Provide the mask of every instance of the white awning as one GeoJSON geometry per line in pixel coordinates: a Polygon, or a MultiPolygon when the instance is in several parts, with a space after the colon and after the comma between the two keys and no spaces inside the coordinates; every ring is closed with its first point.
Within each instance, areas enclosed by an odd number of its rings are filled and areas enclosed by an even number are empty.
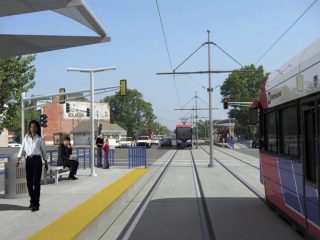
{"type": "Polygon", "coordinates": [[[10,35],[0,34],[0,57],[5,58],[5,57],[16,56],[31,54],[61,49],[67,48],[87,45],[99,43],[106,42],[110,41],[110,38],[105,37],[87,36],[56,36],[34,35],[10,35]]]}
{"type": "Polygon", "coordinates": [[[0,57],[6,57],[17,56],[55,50],[86,45],[112,41],[109,36],[108,38],[106,31],[83,0],[23,0],[25,1],[17,0],[0,0],[0,17],[13,15],[52,10],[78,22],[94,31],[99,36],[77,36],[31,35],[24,35],[0,34],[0,57]]]}

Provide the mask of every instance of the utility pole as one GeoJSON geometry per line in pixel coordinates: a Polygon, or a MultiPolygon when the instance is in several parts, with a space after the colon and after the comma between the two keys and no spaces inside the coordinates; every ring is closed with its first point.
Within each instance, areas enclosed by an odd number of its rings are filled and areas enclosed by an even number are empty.
{"type": "Polygon", "coordinates": [[[197,97],[197,92],[196,90],[195,95],[196,110],[195,120],[196,118],[196,125],[195,123],[196,129],[196,149],[198,149],[198,113],[197,108],[198,108],[197,104],[197,100],[198,96],[197,97]]]}
{"type": "Polygon", "coordinates": [[[99,110],[97,108],[97,122],[98,128],[100,123],[99,116],[99,110]]]}
{"type": "MultiPolygon", "coordinates": [[[[229,54],[218,45],[215,43],[210,41],[210,30],[207,30],[208,37],[208,41],[203,43],[180,64],[171,72],[167,72],[157,73],[159,75],[173,75],[180,74],[184,75],[191,74],[208,74],[208,87],[207,89],[209,101],[209,119],[210,127],[208,133],[210,137],[210,161],[208,165],[208,167],[213,167],[213,133],[212,112],[212,95],[213,89],[211,83],[211,73],[231,73],[235,70],[218,70],[212,71],[211,69],[211,65],[210,46],[211,44],[217,47],[218,48],[225,54],[235,62],[242,67],[244,66],[242,65],[229,54]],[[180,72],[175,71],[180,67],[187,61],[198,51],[205,45],[208,45],[208,70],[206,71],[198,71],[180,72]]],[[[238,72],[242,72],[246,73],[251,72],[257,72],[259,71],[253,70],[254,71],[248,70],[237,70],[238,72]]],[[[176,109],[179,110],[187,110],[185,109],[176,109]]]]}
{"type": "Polygon", "coordinates": [[[208,167],[213,167],[213,132],[212,113],[212,94],[213,90],[211,86],[211,66],[210,41],[210,30],[207,30],[208,36],[208,89],[207,89],[209,97],[209,119],[210,125],[209,129],[210,143],[210,162],[208,165],[208,167]]]}

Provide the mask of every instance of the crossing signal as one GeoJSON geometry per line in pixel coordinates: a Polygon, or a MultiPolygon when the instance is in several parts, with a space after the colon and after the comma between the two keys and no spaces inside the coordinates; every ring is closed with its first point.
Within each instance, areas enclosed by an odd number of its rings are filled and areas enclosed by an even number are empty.
{"type": "MultiPolygon", "coordinates": [[[[60,95],[59,97],[59,102],[60,104],[64,104],[65,103],[66,95],[60,95]]],[[[63,93],[65,93],[65,88],[60,88],[59,91],[60,94],[63,93]]]]}
{"type": "Polygon", "coordinates": [[[120,95],[122,96],[126,96],[127,92],[127,82],[124,78],[123,80],[120,80],[120,95]]]}
{"type": "Polygon", "coordinates": [[[224,98],[223,103],[223,105],[224,109],[228,109],[228,99],[224,98]]]}
{"type": "Polygon", "coordinates": [[[86,116],[89,117],[90,117],[90,108],[87,108],[86,112],[86,116]]]}
{"type": "Polygon", "coordinates": [[[99,124],[98,129],[98,135],[100,135],[102,131],[102,124],[99,124]]]}
{"type": "Polygon", "coordinates": [[[48,118],[46,114],[41,114],[40,117],[40,126],[45,128],[46,127],[47,127],[48,118]]]}
{"type": "Polygon", "coordinates": [[[66,113],[69,113],[70,111],[70,103],[66,103],[66,113]]]}

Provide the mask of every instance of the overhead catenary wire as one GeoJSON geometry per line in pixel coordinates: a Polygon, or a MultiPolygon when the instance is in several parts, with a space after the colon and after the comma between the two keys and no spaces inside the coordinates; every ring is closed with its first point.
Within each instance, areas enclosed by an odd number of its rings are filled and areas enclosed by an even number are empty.
{"type": "Polygon", "coordinates": [[[204,43],[200,46],[193,52],[180,64],[172,71],[173,73],[181,66],[189,59],[198,51],[207,43],[204,43]]]}
{"type": "MultiPolygon", "coordinates": [[[[162,19],[160,9],[158,2],[158,0],[155,0],[157,8],[157,10],[161,26],[162,32],[166,47],[166,49],[168,57],[171,70],[173,71],[173,67],[170,53],[166,36],[162,19]]],[[[173,75],[173,80],[177,97],[178,99],[179,105],[181,105],[180,95],[179,94],[175,78],[175,75],[173,75]]]]}
{"type": "Polygon", "coordinates": [[[190,102],[194,100],[194,97],[192,97],[188,102],[181,107],[182,108],[186,107],[190,102]]]}
{"type": "Polygon", "coordinates": [[[210,105],[206,102],[200,97],[197,98],[206,105],[208,106],[210,105]]]}
{"type": "Polygon", "coordinates": [[[313,7],[318,0],[314,0],[298,17],[284,32],[284,33],[280,35],[281,36],[277,38],[275,42],[273,42],[271,46],[261,55],[255,63],[255,65],[261,61],[272,49],[287,33],[291,30],[304,15],[313,7]]]}
{"type": "Polygon", "coordinates": [[[243,65],[233,57],[221,47],[217,44],[216,43],[212,43],[213,45],[217,47],[230,58],[235,62],[242,67],[243,67],[243,65]]]}

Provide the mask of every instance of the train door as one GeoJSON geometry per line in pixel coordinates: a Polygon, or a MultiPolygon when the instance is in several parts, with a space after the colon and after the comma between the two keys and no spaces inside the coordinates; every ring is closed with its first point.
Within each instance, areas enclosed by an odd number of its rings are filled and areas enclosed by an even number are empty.
{"type": "MultiPolygon", "coordinates": [[[[310,221],[318,225],[320,220],[319,217],[320,216],[319,211],[320,211],[319,206],[319,157],[320,156],[319,152],[320,134],[319,135],[320,119],[320,100],[313,99],[309,100],[303,102],[301,109],[301,124],[303,143],[303,147],[301,153],[300,153],[303,158],[304,181],[303,185],[304,189],[304,199],[305,217],[310,221]]],[[[307,220],[305,224],[309,225],[307,220]]]]}

